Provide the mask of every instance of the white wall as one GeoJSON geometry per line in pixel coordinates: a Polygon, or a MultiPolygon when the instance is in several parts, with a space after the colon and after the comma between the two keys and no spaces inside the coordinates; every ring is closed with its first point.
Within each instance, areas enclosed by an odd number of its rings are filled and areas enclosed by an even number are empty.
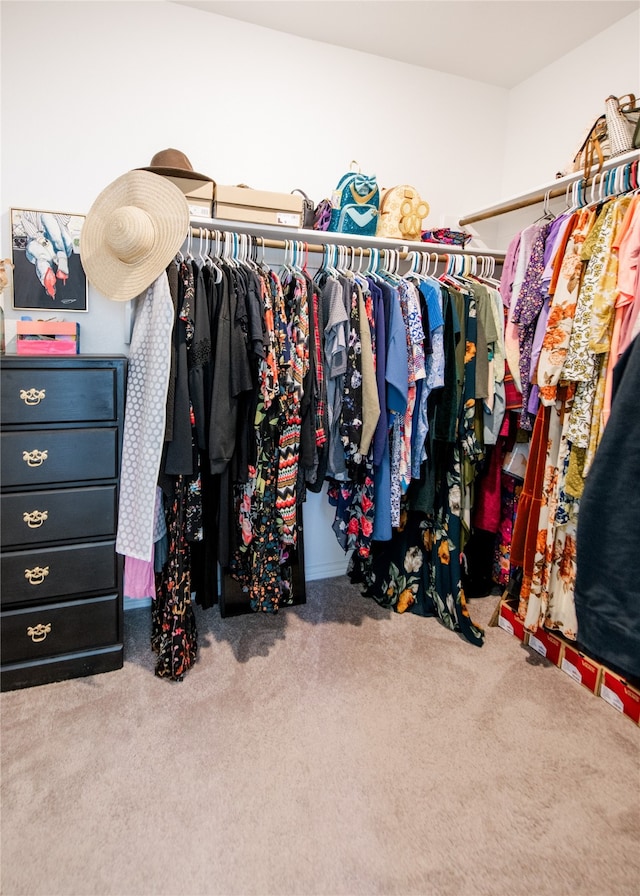
{"type": "MultiPolygon", "coordinates": [[[[604,102],[611,93],[620,96],[631,92],[640,98],[640,11],[636,11],[541,70],[509,91],[507,129],[502,180],[500,192],[491,202],[496,202],[553,182],[557,172],[565,169],[574,156],[589,127],[604,110],[604,102]]],[[[535,207],[501,218],[496,235],[496,246],[505,248],[511,235],[538,217],[541,209],[535,207]]],[[[475,227],[484,236],[482,224],[475,227]]]]}

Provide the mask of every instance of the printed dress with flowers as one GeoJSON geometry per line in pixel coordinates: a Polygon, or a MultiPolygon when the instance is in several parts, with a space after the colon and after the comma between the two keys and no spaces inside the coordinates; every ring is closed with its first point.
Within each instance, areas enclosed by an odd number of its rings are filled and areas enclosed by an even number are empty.
{"type": "Polygon", "coordinates": [[[230,572],[250,598],[253,611],[278,612],[279,606],[292,603],[290,555],[296,544],[296,509],[293,470],[297,479],[300,427],[300,404],[304,377],[308,369],[308,304],[305,280],[297,277],[285,296],[278,274],[269,272],[269,289],[263,293],[267,346],[259,371],[260,392],[254,422],[257,453],[256,465],[250,467],[247,482],[236,490],[241,543],[232,560],[230,572]]]}
{"type": "MultiPolygon", "coordinates": [[[[180,681],[194,662],[197,654],[197,630],[191,599],[191,554],[189,542],[201,540],[203,536],[202,519],[202,501],[200,472],[197,468],[194,474],[174,476],[171,500],[165,498],[165,511],[168,540],[167,564],[157,578],[156,596],[152,603],[152,622],[151,647],[158,655],[155,671],[158,676],[180,681]]],[[[188,357],[193,347],[194,335],[193,304],[195,292],[192,268],[184,263],[179,267],[183,286],[183,300],[176,326],[184,326],[188,357]]],[[[190,416],[193,458],[197,458],[196,443],[197,439],[193,406],[190,404],[190,416]]]]}
{"type": "Polygon", "coordinates": [[[470,293],[464,293],[465,321],[464,377],[459,415],[458,429],[460,476],[461,493],[456,503],[460,510],[459,516],[462,525],[461,538],[466,542],[471,528],[472,488],[485,456],[484,445],[479,441],[476,431],[476,399],[475,395],[477,342],[477,305],[475,296],[470,293]]]}
{"type": "Polygon", "coordinates": [[[375,366],[375,330],[373,318],[373,306],[370,292],[363,297],[355,283],[352,292],[349,326],[349,337],[340,426],[340,432],[349,479],[345,481],[330,480],[327,490],[329,504],[335,508],[335,517],[333,527],[338,542],[345,551],[354,550],[360,557],[367,557],[370,551],[374,517],[374,473],[371,446],[365,455],[360,450],[363,421],[363,390],[361,326],[367,326],[371,334],[373,357],[375,366]],[[366,320],[361,320],[360,307],[365,309],[366,320]]]}
{"type": "Polygon", "coordinates": [[[582,256],[588,263],[578,298],[567,356],[560,378],[577,383],[569,424],[568,437],[573,447],[588,449],[592,440],[592,424],[599,424],[599,415],[596,400],[604,356],[593,351],[591,344],[592,325],[598,329],[597,317],[594,323],[594,309],[598,307],[597,296],[607,269],[616,227],[618,202],[610,201],[602,210],[583,245],[582,256]]]}
{"type": "Polygon", "coordinates": [[[429,562],[423,565],[422,600],[418,599],[411,607],[412,612],[422,615],[436,615],[446,627],[463,635],[468,642],[481,647],[484,640],[484,630],[471,620],[462,584],[461,562],[463,530],[461,515],[461,503],[462,487],[460,451],[456,446],[449,454],[449,462],[441,488],[435,512],[420,521],[421,542],[429,562]]]}
{"type": "MultiPolygon", "coordinates": [[[[394,530],[392,540],[385,542],[373,542],[370,557],[364,558],[353,555],[348,569],[352,582],[364,584],[364,595],[372,598],[382,606],[391,608],[400,613],[408,610],[422,616],[435,616],[449,629],[459,632],[472,643],[479,646],[483,643],[484,633],[470,618],[462,585],[460,561],[462,533],[461,512],[461,473],[460,448],[436,440],[433,461],[436,472],[437,487],[433,512],[428,514],[409,509],[420,486],[416,480],[403,501],[399,527],[394,530]]],[[[461,426],[466,442],[466,455],[474,467],[473,459],[480,456],[474,437],[468,394],[461,403],[461,426]]],[[[467,345],[465,371],[466,376],[473,368],[475,381],[475,352],[467,345]]],[[[450,351],[455,353],[455,344],[451,341],[450,351]]]]}
{"type": "Polygon", "coordinates": [[[156,675],[180,682],[195,661],[197,653],[197,633],[191,598],[190,549],[186,536],[185,509],[188,497],[189,482],[183,475],[175,478],[173,498],[169,501],[165,499],[168,540],[168,561],[158,581],[157,593],[152,603],[152,623],[151,646],[158,656],[155,669],[156,675]]]}
{"type": "Polygon", "coordinates": [[[567,638],[576,639],[577,623],[573,598],[576,569],[575,559],[578,501],[567,493],[566,485],[570,448],[567,436],[570,402],[559,401],[552,407],[542,408],[539,413],[546,417],[543,482],[539,502],[533,504],[538,520],[530,519],[532,535],[534,523],[537,527],[532,563],[525,562],[520,599],[519,613],[527,628],[535,632],[539,626],[560,630],[567,638]]]}
{"type": "Polygon", "coordinates": [[[573,228],[568,238],[551,303],[549,315],[538,362],[536,379],[541,403],[546,406],[552,405],[556,399],[557,389],[564,363],[567,355],[584,267],[581,255],[582,246],[592,225],[595,213],[592,209],[586,209],[574,216],[568,227],[573,228]]]}

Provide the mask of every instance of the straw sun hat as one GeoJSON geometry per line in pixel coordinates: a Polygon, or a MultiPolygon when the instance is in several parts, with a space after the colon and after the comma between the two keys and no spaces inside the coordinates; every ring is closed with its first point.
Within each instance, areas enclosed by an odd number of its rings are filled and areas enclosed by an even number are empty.
{"type": "Polygon", "coordinates": [[[142,170],[135,170],[122,175],[103,190],[96,199],[86,217],[80,236],[80,252],[83,268],[90,283],[105,296],[116,301],[126,301],[139,295],[162,273],[183,243],[189,228],[189,209],[186,195],[174,184],[161,175],[142,170]]]}

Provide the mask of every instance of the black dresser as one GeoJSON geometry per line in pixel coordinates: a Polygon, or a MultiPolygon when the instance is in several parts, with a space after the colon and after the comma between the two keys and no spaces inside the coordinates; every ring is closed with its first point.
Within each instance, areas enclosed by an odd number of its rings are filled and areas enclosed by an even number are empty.
{"type": "Polygon", "coordinates": [[[1,656],[0,679],[3,691],[119,669],[123,663],[123,621],[122,564],[115,547],[126,372],[126,358],[117,356],[80,355],[63,358],[3,356],[0,362],[1,476],[1,656]]]}

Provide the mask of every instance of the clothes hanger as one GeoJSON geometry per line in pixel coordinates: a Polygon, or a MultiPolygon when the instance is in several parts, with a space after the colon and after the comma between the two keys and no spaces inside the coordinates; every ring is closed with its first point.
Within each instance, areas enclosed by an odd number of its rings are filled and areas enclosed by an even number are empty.
{"type": "Polygon", "coordinates": [[[269,267],[266,262],[265,249],[265,242],[264,237],[257,237],[260,241],[262,252],[260,260],[259,259],[258,264],[262,271],[268,276],[271,272],[269,267]]]}
{"type": "Polygon", "coordinates": [[[222,280],[224,275],[221,267],[215,261],[220,259],[220,232],[216,230],[210,234],[211,242],[208,252],[209,263],[212,269],[215,273],[215,278],[214,283],[219,284],[222,280]],[[215,240],[215,259],[212,253],[214,250],[214,238],[215,240]]]}
{"type": "Polygon", "coordinates": [[[366,269],[365,270],[365,276],[370,277],[378,283],[381,279],[379,272],[380,256],[380,250],[376,247],[372,247],[367,250],[369,254],[369,261],[366,269]]]}
{"type": "Polygon", "coordinates": [[[305,242],[301,242],[301,256],[303,260],[302,267],[302,271],[306,276],[310,278],[310,274],[308,270],[309,244],[305,242]]]}
{"type": "Polygon", "coordinates": [[[192,248],[192,231],[190,226],[188,233],[187,242],[187,255],[186,260],[190,261],[194,261],[195,259],[193,255],[192,248]]]}
{"type": "Polygon", "coordinates": [[[234,256],[234,243],[236,234],[228,231],[225,235],[223,253],[223,258],[230,267],[235,268],[237,265],[234,256]]]}
{"type": "Polygon", "coordinates": [[[203,228],[199,228],[199,246],[198,259],[200,262],[203,269],[207,267],[208,261],[206,254],[206,249],[209,243],[205,243],[205,233],[207,233],[203,228]]]}
{"type": "Polygon", "coordinates": [[[292,274],[292,267],[288,256],[293,256],[292,241],[288,240],[285,240],[285,245],[284,249],[283,260],[279,274],[281,281],[288,280],[292,274]]]}
{"type": "Polygon", "coordinates": [[[441,260],[441,256],[436,252],[431,253],[427,253],[427,269],[429,278],[435,283],[439,283],[437,272],[438,265],[441,260]],[[433,273],[430,272],[430,263],[433,259],[433,273]]]}
{"type": "Polygon", "coordinates": [[[543,221],[553,221],[556,216],[551,212],[549,204],[550,198],[550,194],[551,190],[550,189],[545,192],[543,200],[543,204],[542,215],[533,222],[535,224],[539,223],[543,221]]]}
{"type": "Polygon", "coordinates": [[[420,281],[424,279],[423,275],[421,274],[420,267],[423,260],[420,253],[417,250],[413,250],[407,253],[407,259],[409,262],[409,269],[405,275],[407,277],[420,281]]]}
{"type": "Polygon", "coordinates": [[[331,277],[335,279],[339,278],[339,273],[337,265],[338,263],[338,247],[334,244],[328,244],[324,246],[327,251],[328,269],[331,277]]]}

